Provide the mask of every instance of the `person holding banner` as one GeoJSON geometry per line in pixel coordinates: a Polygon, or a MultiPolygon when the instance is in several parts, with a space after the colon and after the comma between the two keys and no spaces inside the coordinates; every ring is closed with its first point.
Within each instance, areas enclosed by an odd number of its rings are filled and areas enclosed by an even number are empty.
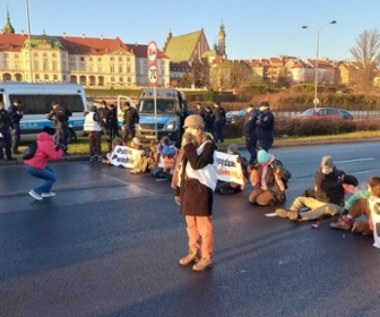
{"type": "Polygon", "coordinates": [[[241,157],[241,156],[237,149],[236,145],[232,144],[227,147],[227,154],[232,155],[238,156],[237,160],[239,164],[238,166],[234,166],[235,168],[239,168],[239,173],[242,179],[243,179],[241,184],[237,183],[233,181],[226,181],[218,180],[218,182],[215,191],[216,192],[223,195],[228,195],[238,193],[242,191],[245,187],[246,179],[248,178],[247,172],[246,174],[247,168],[247,160],[243,157],[241,157]]]}
{"type": "Polygon", "coordinates": [[[250,168],[250,180],[254,189],[249,196],[249,202],[253,204],[257,204],[261,206],[276,205],[283,203],[286,199],[285,194],[287,180],[291,177],[291,174],[285,169],[280,161],[276,159],[273,155],[262,149],[257,152],[257,160],[258,164],[250,168]]]}
{"type": "Polygon", "coordinates": [[[188,116],[185,120],[184,124],[185,132],[182,138],[181,160],[179,177],[175,192],[176,196],[176,202],[180,204],[180,213],[184,215],[187,227],[188,243],[189,250],[188,254],[179,260],[179,264],[185,266],[193,264],[192,269],[195,271],[204,271],[212,266],[212,260],[214,244],[214,235],[212,221],[211,221],[213,201],[213,191],[215,190],[217,179],[216,169],[213,165],[214,152],[216,148],[215,144],[211,136],[204,131],[204,122],[200,115],[193,114],[188,116]]]}

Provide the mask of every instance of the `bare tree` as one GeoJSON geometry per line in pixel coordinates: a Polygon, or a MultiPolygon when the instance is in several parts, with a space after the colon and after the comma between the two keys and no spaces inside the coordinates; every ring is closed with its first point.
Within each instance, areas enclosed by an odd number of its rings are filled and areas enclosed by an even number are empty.
{"type": "Polygon", "coordinates": [[[371,30],[367,30],[360,34],[358,39],[356,41],[356,46],[350,49],[350,53],[351,53],[355,60],[355,65],[356,70],[353,77],[353,83],[363,90],[367,90],[373,86],[373,81],[376,71],[380,64],[380,32],[376,29],[371,30]]]}

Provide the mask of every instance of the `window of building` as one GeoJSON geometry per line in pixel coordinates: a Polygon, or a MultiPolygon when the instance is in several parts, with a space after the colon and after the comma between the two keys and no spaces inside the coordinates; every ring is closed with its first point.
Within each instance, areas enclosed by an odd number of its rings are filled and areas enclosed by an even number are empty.
{"type": "Polygon", "coordinates": [[[124,58],[120,57],[118,58],[119,62],[122,62],[124,60],[122,59],[124,58]]]}
{"type": "Polygon", "coordinates": [[[84,57],[80,57],[80,61],[83,62],[84,62],[84,57]]]}
{"type": "Polygon", "coordinates": [[[123,67],[121,66],[120,65],[118,69],[119,73],[122,73],[123,71],[123,67]]]}
{"type": "Polygon", "coordinates": [[[57,81],[58,80],[58,76],[57,75],[53,75],[53,80],[57,81]]]}
{"type": "Polygon", "coordinates": [[[114,66],[110,66],[110,72],[113,73],[115,72],[114,66]]]}
{"type": "Polygon", "coordinates": [[[121,82],[121,84],[124,80],[124,78],[123,77],[119,77],[119,82],[121,82]]]}
{"type": "Polygon", "coordinates": [[[45,80],[49,80],[49,75],[45,74],[44,77],[45,80]]]}

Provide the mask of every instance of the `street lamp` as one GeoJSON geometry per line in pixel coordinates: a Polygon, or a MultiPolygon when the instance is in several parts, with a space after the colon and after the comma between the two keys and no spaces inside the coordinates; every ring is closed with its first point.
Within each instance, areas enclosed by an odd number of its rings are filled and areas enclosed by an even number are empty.
{"type": "MultiPolygon", "coordinates": [[[[318,72],[319,62],[320,42],[320,34],[323,28],[329,25],[330,24],[335,24],[338,22],[335,20],[333,20],[328,23],[316,29],[317,37],[316,57],[315,69],[314,80],[314,101],[313,99],[314,108],[318,108],[317,107],[319,103],[318,94],[318,72]]],[[[302,26],[302,29],[304,29],[308,28],[308,26],[302,26]]]]}

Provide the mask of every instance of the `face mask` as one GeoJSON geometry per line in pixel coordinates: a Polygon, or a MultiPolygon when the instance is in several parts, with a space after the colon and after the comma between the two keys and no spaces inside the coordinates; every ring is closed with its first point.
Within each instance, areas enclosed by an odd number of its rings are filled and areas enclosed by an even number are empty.
{"type": "Polygon", "coordinates": [[[333,168],[328,166],[324,166],[323,168],[322,166],[322,173],[325,175],[329,175],[333,170],[333,168]]]}

